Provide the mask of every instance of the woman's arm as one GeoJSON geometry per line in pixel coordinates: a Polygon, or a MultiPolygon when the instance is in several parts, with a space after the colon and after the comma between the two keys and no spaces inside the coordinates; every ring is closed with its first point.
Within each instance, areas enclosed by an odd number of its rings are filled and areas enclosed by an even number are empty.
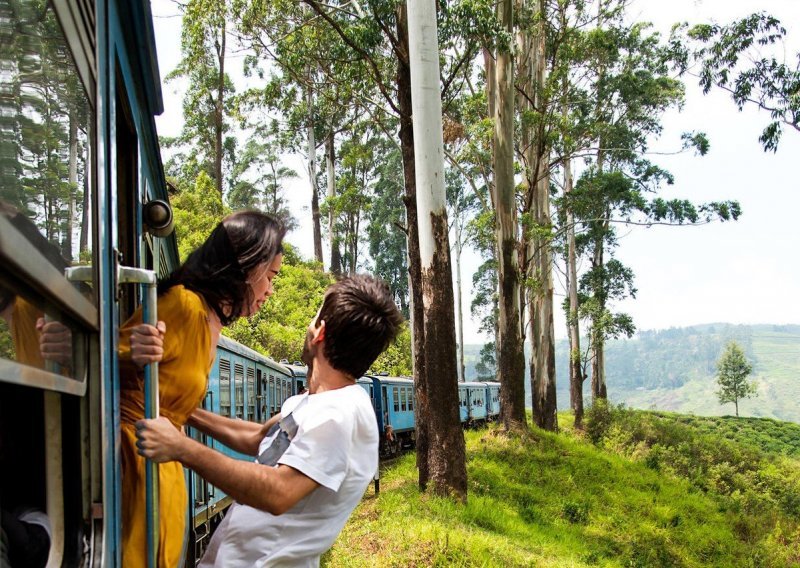
{"type": "Polygon", "coordinates": [[[203,433],[212,437],[235,451],[248,455],[256,456],[260,444],[267,432],[280,418],[280,413],[274,416],[264,424],[260,424],[252,422],[224,417],[203,409],[196,409],[189,417],[187,424],[203,433]]]}

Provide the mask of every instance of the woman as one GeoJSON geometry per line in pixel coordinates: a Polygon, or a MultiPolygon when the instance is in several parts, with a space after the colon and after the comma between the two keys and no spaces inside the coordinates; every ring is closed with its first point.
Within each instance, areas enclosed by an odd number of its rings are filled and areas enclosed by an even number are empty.
{"type": "MultiPolygon", "coordinates": [[[[159,285],[158,311],[159,331],[163,336],[163,349],[149,339],[156,330],[142,324],[140,308],[122,328],[120,343],[121,375],[121,420],[123,523],[122,560],[126,567],[146,567],[145,486],[145,461],[137,454],[134,423],[144,416],[143,382],[139,370],[144,363],[160,359],[159,372],[160,413],[181,429],[193,410],[197,408],[206,395],[208,374],[213,363],[220,330],[240,317],[253,316],[272,293],[272,282],[282,263],[282,241],[286,230],[273,218],[258,212],[244,211],[227,216],[214,230],[206,241],[166,280],[159,285]]],[[[160,545],[158,553],[158,566],[171,568],[181,563],[185,548],[187,498],[183,469],[179,463],[171,462],[159,465],[160,497],[160,545]]]]}

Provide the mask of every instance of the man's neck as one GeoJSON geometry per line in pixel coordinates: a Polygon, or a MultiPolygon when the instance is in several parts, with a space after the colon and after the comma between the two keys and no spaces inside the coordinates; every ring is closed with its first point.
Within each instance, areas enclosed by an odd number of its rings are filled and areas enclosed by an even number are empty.
{"type": "Polygon", "coordinates": [[[323,392],[335,390],[356,384],[355,379],[344,373],[331,367],[326,360],[314,359],[311,375],[308,379],[309,389],[309,394],[318,394],[323,392]]]}

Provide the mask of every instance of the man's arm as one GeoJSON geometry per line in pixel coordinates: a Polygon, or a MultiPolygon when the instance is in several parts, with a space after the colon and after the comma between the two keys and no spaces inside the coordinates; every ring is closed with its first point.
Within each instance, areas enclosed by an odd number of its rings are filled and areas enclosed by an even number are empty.
{"type": "Polygon", "coordinates": [[[277,515],[283,514],[318,487],[318,483],[297,470],[285,465],[280,465],[276,468],[255,463],[250,463],[228,457],[185,436],[165,418],[136,422],[138,451],[140,455],[157,462],[178,461],[198,474],[212,484],[220,488],[240,503],[277,515]]]}
{"type": "Polygon", "coordinates": [[[279,420],[280,414],[275,415],[263,424],[240,420],[231,419],[203,409],[195,409],[188,419],[188,425],[217,440],[235,451],[248,455],[256,456],[261,442],[270,428],[279,420]]]}

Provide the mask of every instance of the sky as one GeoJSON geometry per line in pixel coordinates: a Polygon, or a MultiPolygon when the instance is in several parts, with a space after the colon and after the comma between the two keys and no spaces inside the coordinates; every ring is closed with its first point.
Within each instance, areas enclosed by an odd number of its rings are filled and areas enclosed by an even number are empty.
{"type": "MultiPolygon", "coordinates": [[[[671,152],[679,148],[681,132],[704,131],[711,142],[709,154],[652,155],[652,159],[675,175],[675,185],[665,187],[660,195],[665,198],[685,198],[697,202],[739,200],[743,213],[738,221],[691,227],[619,227],[622,238],[614,255],[635,272],[636,297],[617,304],[615,309],[631,314],[638,329],[647,330],[721,322],[737,324],[800,324],[800,267],[796,250],[800,242],[800,177],[796,163],[800,160],[800,132],[786,128],[777,153],[764,153],[757,139],[770,117],[750,106],[740,113],[727,94],[716,90],[704,96],[692,78],[688,78],[684,107],[664,115],[662,136],[650,142],[652,152],[671,152]]],[[[800,0],[670,0],[639,0],[631,2],[630,19],[650,22],[665,35],[676,21],[725,23],[759,10],[777,16],[787,30],[786,58],[791,61],[800,50],[800,0]]],[[[180,16],[175,4],[169,0],[152,0],[160,72],[162,78],[175,68],[180,58],[180,16]]],[[[286,237],[307,257],[313,257],[309,185],[301,157],[287,156],[287,164],[300,174],[300,178],[287,187],[287,196],[300,227],[286,237]]],[[[181,104],[187,84],[177,81],[162,86],[166,111],[155,120],[160,136],[178,135],[182,122],[181,104]]],[[[472,294],[471,276],[482,260],[467,250],[462,263],[465,343],[482,343],[488,340],[477,331],[478,323],[468,315],[472,294]]],[[[246,82],[241,73],[242,55],[232,54],[227,66],[238,89],[246,82]]],[[[560,309],[556,309],[556,338],[566,337],[566,327],[560,309]]],[[[556,305],[563,299],[563,282],[556,282],[556,305]]]]}

